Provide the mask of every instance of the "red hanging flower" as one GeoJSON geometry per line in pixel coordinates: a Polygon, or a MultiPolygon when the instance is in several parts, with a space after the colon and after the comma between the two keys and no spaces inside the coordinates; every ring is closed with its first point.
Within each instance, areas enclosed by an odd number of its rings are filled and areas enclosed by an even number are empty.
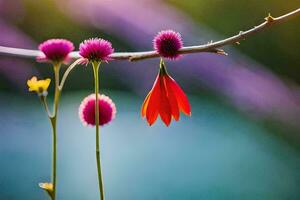
{"type": "Polygon", "coordinates": [[[145,99],[141,111],[142,117],[146,117],[147,120],[150,126],[154,123],[159,115],[163,122],[169,127],[172,117],[178,122],[180,115],[180,111],[189,116],[191,115],[191,110],[190,105],[188,99],[186,95],[181,88],[175,81],[167,72],[163,62],[161,60],[159,73],[157,77],[151,90],[145,99]]]}

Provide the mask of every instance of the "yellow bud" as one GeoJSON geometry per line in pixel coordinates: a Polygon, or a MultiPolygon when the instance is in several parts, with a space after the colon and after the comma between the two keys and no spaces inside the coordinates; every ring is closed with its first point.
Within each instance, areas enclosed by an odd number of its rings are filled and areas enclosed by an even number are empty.
{"type": "Polygon", "coordinates": [[[53,184],[51,183],[39,183],[39,187],[46,191],[52,198],[53,192],[53,184]]]}

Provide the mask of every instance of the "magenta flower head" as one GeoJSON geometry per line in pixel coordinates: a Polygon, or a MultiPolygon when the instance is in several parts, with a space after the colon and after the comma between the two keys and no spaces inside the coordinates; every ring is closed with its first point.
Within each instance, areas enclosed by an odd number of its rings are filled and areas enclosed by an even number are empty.
{"type": "Polygon", "coordinates": [[[55,63],[67,62],[69,58],[68,56],[70,52],[74,50],[74,47],[73,43],[67,40],[63,39],[50,39],[45,41],[39,45],[39,50],[43,52],[44,54],[45,55],[37,58],[39,61],[43,61],[55,63]]]}
{"type": "Polygon", "coordinates": [[[110,53],[111,55],[114,51],[113,47],[112,49],[112,45],[109,41],[99,38],[94,38],[86,40],[85,41],[81,43],[79,49],[79,53],[83,58],[88,59],[89,62],[95,62],[106,61],[110,60],[110,53]]]}
{"type": "Polygon", "coordinates": [[[183,44],[180,33],[176,32],[172,30],[166,30],[164,31],[160,31],[156,36],[153,41],[154,48],[160,56],[170,59],[175,59],[179,58],[178,50],[183,47],[183,44]]]}
{"type": "MultiPolygon", "coordinates": [[[[81,120],[84,125],[93,126],[95,126],[95,102],[96,98],[95,94],[92,94],[84,98],[79,108],[79,116],[81,120]]],[[[112,100],[109,97],[102,94],[103,95],[99,95],[99,124],[102,126],[108,123],[114,119],[116,114],[116,107],[112,100]]]]}

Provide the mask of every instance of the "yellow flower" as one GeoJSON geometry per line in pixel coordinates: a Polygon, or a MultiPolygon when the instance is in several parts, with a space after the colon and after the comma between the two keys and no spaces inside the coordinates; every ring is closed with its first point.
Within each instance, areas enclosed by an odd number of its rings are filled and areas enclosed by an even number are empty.
{"type": "Polygon", "coordinates": [[[47,94],[47,90],[50,84],[51,80],[49,78],[44,80],[36,80],[38,79],[34,76],[29,80],[28,79],[27,84],[29,88],[29,91],[34,91],[38,93],[38,95],[41,95],[46,96],[47,94]]]}

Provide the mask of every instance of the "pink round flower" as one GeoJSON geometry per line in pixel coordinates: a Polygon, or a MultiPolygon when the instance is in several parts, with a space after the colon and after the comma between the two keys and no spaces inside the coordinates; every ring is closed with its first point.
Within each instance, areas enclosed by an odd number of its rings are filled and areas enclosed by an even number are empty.
{"type": "Polygon", "coordinates": [[[157,34],[153,41],[154,48],[160,56],[170,59],[176,59],[179,57],[178,50],[183,47],[183,44],[180,33],[176,32],[172,30],[164,30],[166,31],[162,31],[157,34]]]}
{"type": "MultiPolygon", "coordinates": [[[[84,125],[95,126],[95,101],[96,95],[92,94],[84,98],[79,108],[79,116],[81,120],[84,125]]],[[[99,125],[104,125],[108,123],[114,119],[115,118],[116,110],[115,104],[113,102],[109,97],[102,94],[103,95],[99,95],[99,125]]]]}
{"type": "Polygon", "coordinates": [[[110,60],[110,53],[111,55],[114,51],[113,47],[112,49],[112,45],[109,41],[99,38],[94,38],[86,40],[85,41],[81,43],[79,49],[79,53],[82,57],[87,59],[90,61],[95,61],[97,62],[102,61],[106,61],[110,60]]]}
{"type": "Polygon", "coordinates": [[[74,46],[73,43],[67,40],[63,39],[50,39],[45,41],[39,45],[39,50],[43,52],[44,54],[44,56],[38,58],[39,61],[48,61],[57,63],[66,61],[70,58],[68,56],[70,52],[74,50],[74,46]]]}

